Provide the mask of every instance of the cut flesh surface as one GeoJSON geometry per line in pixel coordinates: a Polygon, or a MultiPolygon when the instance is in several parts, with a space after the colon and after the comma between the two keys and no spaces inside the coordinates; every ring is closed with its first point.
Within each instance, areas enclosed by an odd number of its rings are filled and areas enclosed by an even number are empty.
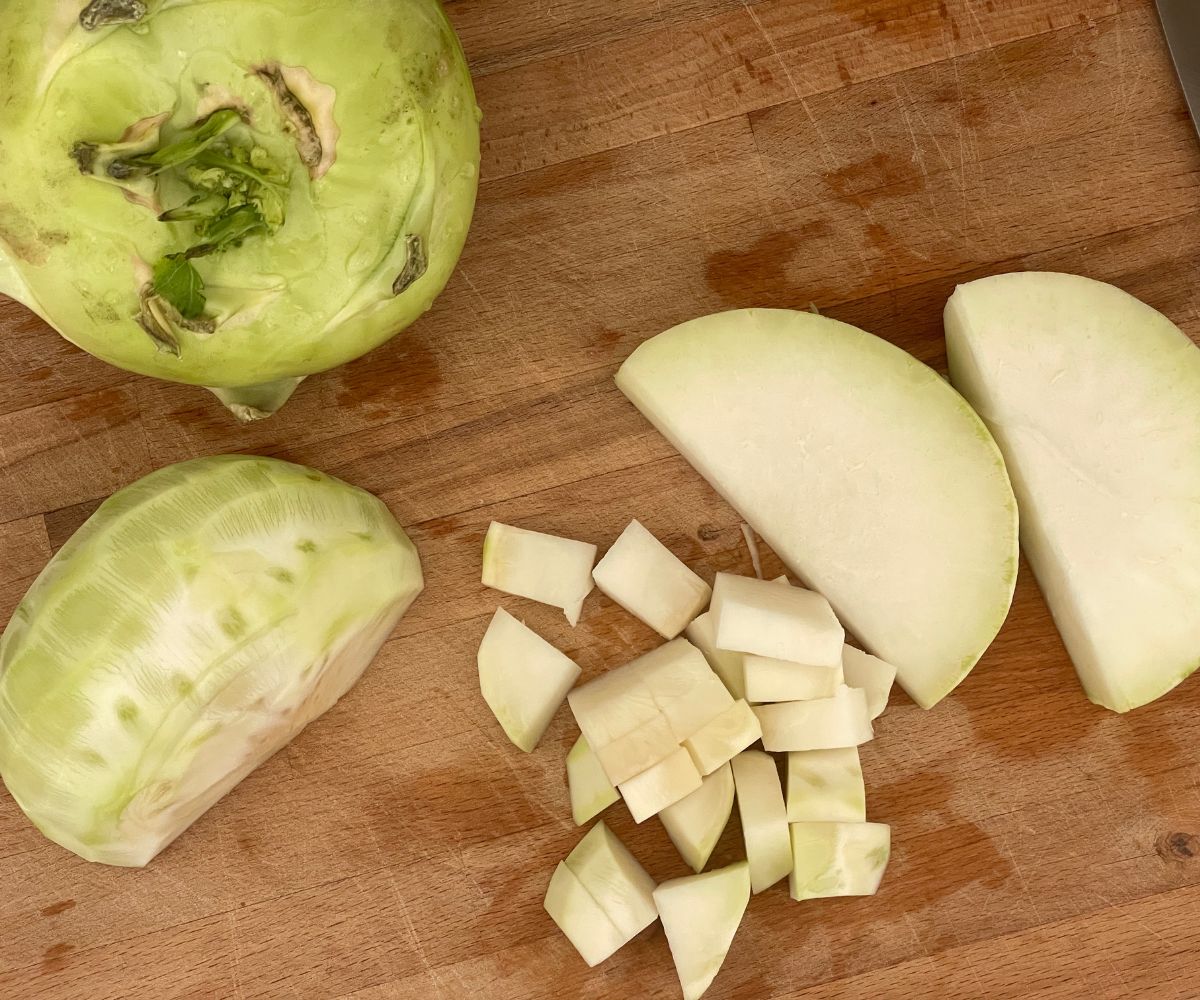
{"type": "Polygon", "coordinates": [[[663,809],[679,801],[702,786],[702,777],[685,749],[680,747],[671,755],[652,767],[618,786],[620,791],[635,822],[640,823],[657,814],[663,809]]]}
{"type": "Polygon", "coordinates": [[[845,633],[828,601],[817,592],[726,573],[718,573],[714,587],[711,611],[718,648],[819,667],[833,667],[840,662],[845,633]]]}
{"type": "Polygon", "coordinates": [[[811,666],[747,653],[743,665],[747,700],[753,703],[783,702],[831,697],[844,680],[841,664],[834,666],[811,666]]]}
{"type": "Polygon", "coordinates": [[[775,752],[841,748],[861,745],[874,737],[865,694],[862,690],[843,686],[831,698],[756,706],[753,710],[758,718],[762,729],[764,748],[775,752]]]}
{"type": "Polygon", "coordinates": [[[896,667],[878,658],[848,645],[843,648],[842,679],[847,686],[865,691],[871,719],[875,719],[885,711],[896,676],[896,667]]]}
{"type": "Polygon", "coordinates": [[[787,812],[774,757],[761,751],[747,750],[733,759],[732,766],[747,857],[750,867],[752,890],[756,894],[768,888],[789,874],[792,869],[792,860],[787,812]]]}
{"type": "Polygon", "coordinates": [[[791,825],[794,866],[790,881],[790,893],[793,899],[800,900],[816,898],[875,895],[890,857],[890,826],[873,823],[799,822],[791,825]]]}
{"type": "Polygon", "coordinates": [[[712,622],[711,612],[705,612],[692,621],[685,629],[685,637],[701,650],[713,670],[724,684],[732,697],[738,699],[745,698],[745,689],[743,667],[744,653],[719,650],[716,645],[716,637],[712,622]]]}
{"type": "Polygon", "coordinates": [[[726,763],[703,779],[701,788],[660,812],[659,818],[684,861],[697,873],[704,868],[729,820],[734,802],[734,782],[730,765],[726,763]]]}
{"type": "Polygon", "coordinates": [[[758,717],[746,701],[740,700],[683,743],[701,774],[711,773],[762,737],[762,732],[758,717]]]}
{"type": "Polygon", "coordinates": [[[656,920],[658,915],[653,899],[654,880],[602,820],[588,832],[564,862],[626,939],[631,939],[656,920]]]}
{"type": "Polygon", "coordinates": [[[554,872],[544,900],[544,908],[590,968],[608,958],[626,943],[626,938],[565,863],[560,863],[554,872]]]}
{"type": "Polygon", "coordinates": [[[584,600],[593,588],[592,570],[598,548],[591,544],[493,522],[485,538],[482,559],[482,582],[485,586],[562,609],[572,627],[578,623],[584,600]]]}
{"type": "Polygon", "coordinates": [[[1115,287],[1074,275],[1031,272],[996,276],[960,286],[947,304],[944,322],[953,383],[976,407],[1003,449],[1020,504],[1022,544],[1089,698],[1115,711],[1127,711],[1158,698],[1192,673],[1200,662],[1200,351],[1167,317],[1115,287]]]}
{"type": "Polygon", "coordinates": [[[789,822],[866,822],[865,788],[859,752],[856,747],[843,748],[792,752],[788,754],[787,771],[787,813],[789,822]]]}
{"type": "Polygon", "coordinates": [[[566,763],[572,815],[576,825],[583,825],[619,799],[620,795],[605,773],[603,768],[584,736],[580,735],[567,757],[566,763]]]}
{"type": "Polygon", "coordinates": [[[937,374],[901,350],[856,328],[819,316],[780,310],[745,310],[707,317],[682,325],[641,345],[617,374],[618,386],[707,480],[718,489],[801,579],[829,600],[841,621],[875,653],[897,667],[901,682],[917,703],[930,708],[961,681],[993,639],[1009,610],[1017,571],[1016,507],[1002,459],[986,428],[964,400],[937,374]]]}
{"type": "Polygon", "coordinates": [[[666,717],[660,714],[649,722],[603,746],[595,753],[605,774],[614,785],[619,784],[650,768],[670,755],[680,746],[666,717]]]}

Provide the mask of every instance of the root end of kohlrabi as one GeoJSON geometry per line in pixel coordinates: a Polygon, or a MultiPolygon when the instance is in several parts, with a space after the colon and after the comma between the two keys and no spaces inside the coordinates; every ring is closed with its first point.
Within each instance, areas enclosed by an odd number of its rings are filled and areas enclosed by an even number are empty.
{"type": "Polygon", "coordinates": [[[285,404],[302,381],[305,376],[300,376],[252,386],[232,387],[207,387],[230,411],[242,423],[248,423],[263,419],[272,415],[285,404]]]}

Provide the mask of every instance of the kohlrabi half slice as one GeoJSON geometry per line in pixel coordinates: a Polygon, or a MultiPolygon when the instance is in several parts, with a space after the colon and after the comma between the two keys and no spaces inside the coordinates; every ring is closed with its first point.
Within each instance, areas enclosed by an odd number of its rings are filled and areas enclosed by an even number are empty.
{"type": "Polygon", "coordinates": [[[711,594],[708,584],[690,569],[638,521],[634,519],[592,571],[597,587],[619,605],[669,640],[675,638],[708,604],[711,594]]]}
{"type": "Polygon", "coordinates": [[[735,757],[731,764],[753,891],[756,895],[787,876],[792,867],[787,812],[775,760],[771,755],[761,751],[747,750],[735,757]]]}
{"type": "Polygon", "coordinates": [[[753,710],[761,726],[764,749],[775,752],[841,748],[861,745],[874,737],[865,691],[843,685],[829,698],[755,706],[753,710]]]}
{"type": "Polygon", "coordinates": [[[703,778],[701,787],[683,799],[662,810],[658,815],[669,836],[685,862],[696,872],[700,872],[708,861],[727,824],[732,811],[734,796],[734,783],[731,767],[727,763],[703,778]]]}
{"type": "Polygon", "coordinates": [[[360,357],[418,319],[446,284],[466,238],[478,184],[479,116],[463,49],[437,0],[394,0],[382,4],[316,0],[303,5],[163,0],[6,0],[0,46],[0,207],[0,289],[35,310],[73,343],[122,369],[210,388],[243,420],[264,416],[282,404],[303,377],[360,357]]]}
{"type": "Polygon", "coordinates": [[[842,671],[842,679],[847,686],[863,690],[867,699],[869,713],[872,721],[885,711],[896,676],[896,668],[883,660],[847,645],[843,648],[842,671]]]}
{"type": "Polygon", "coordinates": [[[718,648],[817,667],[833,667],[840,664],[845,633],[828,601],[822,596],[812,591],[727,573],[718,573],[715,582],[711,610],[718,648]]]}
{"type": "Polygon", "coordinates": [[[653,900],[654,880],[602,820],[588,832],[565,860],[567,865],[626,938],[631,939],[657,919],[657,911],[653,900]]]}
{"type": "Polygon", "coordinates": [[[738,700],[691,737],[684,741],[684,746],[688,751],[701,774],[706,775],[711,773],[762,737],[762,730],[757,716],[746,700],[738,700]]]}
{"type": "Polygon", "coordinates": [[[749,864],[739,862],[724,868],[706,873],[671,880],[658,886],[654,893],[655,900],[683,991],[684,1000],[698,1000],[708,989],[722,966],[749,902],[751,891],[749,864]]]}
{"type": "Polygon", "coordinates": [[[545,910],[579,953],[589,967],[594,967],[608,958],[623,946],[628,940],[565,862],[558,865],[549,884],[544,901],[545,910]]]}
{"type": "Polygon", "coordinates": [[[800,822],[791,824],[791,835],[794,866],[790,879],[790,895],[796,900],[831,897],[875,895],[890,857],[890,827],[883,824],[869,823],[800,822]]]}
{"type": "Polygon", "coordinates": [[[1117,288],[1076,275],[1014,272],[961,285],[946,305],[945,325],[952,382],[979,411],[1004,452],[1020,504],[1022,544],[1090,700],[1121,713],[1153,701],[1180,683],[1200,665],[1200,351],[1168,318],[1117,288]]]}
{"type": "Polygon", "coordinates": [[[566,763],[570,800],[574,822],[578,825],[585,824],[621,797],[605,773],[601,764],[584,736],[580,736],[567,756],[566,763]]]}
{"type": "Polygon", "coordinates": [[[597,552],[596,545],[492,522],[485,538],[482,557],[482,582],[485,586],[562,609],[572,627],[578,623],[584,600],[594,586],[591,573],[597,552]]]}
{"type": "Polygon", "coordinates": [[[789,822],[813,821],[844,822],[864,822],[866,818],[865,788],[859,752],[856,747],[791,752],[787,756],[787,814],[789,822]]]}
{"type": "Polygon", "coordinates": [[[685,749],[680,747],[665,759],[618,786],[622,796],[635,822],[641,823],[700,788],[702,784],[702,777],[685,749]]]}
{"type": "Polygon", "coordinates": [[[1003,461],[985,426],[961,397],[933,371],[893,345],[853,327],[809,313],[751,309],[707,317],[684,324],[641,345],[617,374],[618,386],[690,462],[725,496],[801,579],[830,601],[839,619],[875,653],[897,667],[901,682],[917,703],[930,708],[960,682],[990,644],[1008,612],[1017,573],[1017,513],[1003,461]]]}
{"type": "Polygon", "coordinates": [[[580,674],[580,668],[564,654],[501,608],[496,611],[480,645],[477,658],[480,687],[485,701],[511,741],[526,753],[532,752],[580,674]]]}
{"type": "Polygon", "coordinates": [[[185,462],[151,474],[108,499],[60,550],[33,584],[0,639],[0,774],[17,803],[49,838],[88,860],[123,866],[144,866],[237,783],[331,706],[355,683],[423,585],[416,549],[377,498],[314,470],[267,458],[224,456],[185,462]]]}

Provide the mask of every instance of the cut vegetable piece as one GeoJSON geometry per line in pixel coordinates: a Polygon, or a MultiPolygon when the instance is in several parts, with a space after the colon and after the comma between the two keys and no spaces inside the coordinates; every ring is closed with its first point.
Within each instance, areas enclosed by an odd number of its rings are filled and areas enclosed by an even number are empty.
{"type": "Polygon", "coordinates": [[[681,742],[697,732],[731,706],[733,699],[719,679],[712,671],[702,653],[684,640],[677,640],[676,655],[651,660],[644,676],[662,712],[667,718],[678,741],[681,742]]]}
{"type": "Polygon", "coordinates": [[[600,762],[584,736],[580,736],[566,758],[569,791],[573,818],[576,825],[583,825],[619,799],[619,793],[606,775],[600,762]]]}
{"type": "Polygon", "coordinates": [[[626,938],[565,863],[559,863],[552,877],[544,901],[544,908],[579,953],[589,967],[593,967],[607,959],[627,942],[626,938]]]}
{"type": "Polygon", "coordinates": [[[701,787],[702,777],[685,749],[679,747],[674,753],[659,763],[618,786],[635,822],[640,823],[657,814],[663,809],[679,801],[701,787]]]}
{"type": "Polygon", "coordinates": [[[872,720],[878,717],[885,711],[896,676],[896,667],[876,657],[847,645],[843,649],[843,659],[842,664],[844,681],[849,687],[861,689],[865,692],[870,716],[872,720]]]}
{"type": "Polygon", "coordinates": [[[875,895],[890,857],[890,827],[884,824],[866,823],[801,822],[790,825],[794,866],[790,880],[790,894],[794,900],[831,897],[875,895]]]}
{"type": "Polygon", "coordinates": [[[707,583],[690,569],[638,521],[633,520],[593,570],[593,579],[600,590],[629,612],[667,639],[676,638],[688,623],[706,607],[711,596],[711,590],[707,583]]]}
{"type": "Polygon", "coordinates": [[[716,638],[712,623],[711,611],[699,616],[686,627],[685,635],[693,644],[699,648],[732,697],[738,699],[745,698],[745,691],[743,667],[744,654],[740,653],[720,650],[716,647],[716,638]]]}
{"type": "Polygon", "coordinates": [[[1200,662],[1200,356],[1190,339],[1163,315],[1115,287],[1078,276],[1049,273],[1003,274],[960,286],[946,305],[945,323],[952,382],[980,412],[1003,450],[1020,504],[1022,544],[1090,700],[1120,713],[1155,700],[1192,673],[1200,662]]]}
{"type": "Polygon", "coordinates": [[[612,670],[589,682],[573,689],[567,697],[578,726],[595,750],[661,717],[662,713],[650,690],[636,673],[628,670],[631,664],[616,670],[612,670]]]}
{"type": "Polygon", "coordinates": [[[788,753],[787,772],[787,813],[789,822],[864,822],[866,818],[866,797],[859,752],[856,747],[794,752],[788,753]]]}
{"type": "Polygon", "coordinates": [[[840,662],[845,633],[827,599],[812,591],[720,572],[715,581],[711,610],[718,648],[737,651],[818,667],[833,667],[840,662]]]}
{"type": "Polygon", "coordinates": [[[872,739],[873,733],[865,694],[862,690],[843,686],[831,698],[757,706],[753,709],[760,722],[764,747],[770,751],[793,751],[840,748],[857,746],[872,739]]]}
{"type": "Polygon", "coordinates": [[[660,714],[656,718],[597,750],[596,754],[607,777],[614,784],[619,784],[647,770],[675,752],[680,745],[666,717],[660,714]]]}
{"type": "Polygon", "coordinates": [[[711,484],[721,492],[800,578],[828,598],[841,621],[877,654],[898,667],[900,681],[919,704],[930,708],[961,681],[995,636],[1009,609],[1017,572],[1016,507],[1000,453],[978,417],[943,379],[900,349],[845,324],[811,314],[777,310],[746,310],[701,318],[641,344],[617,375],[618,386],[711,484]]]}
{"type": "Polygon", "coordinates": [[[734,798],[734,782],[730,766],[726,764],[705,777],[699,789],[659,813],[659,818],[684,861],[696,872],[700,872],[708,861],[731,815],[734,798]]]}
{"type": "Polygon", "coordinates": [[[699,1000],[714,980],[724,961],[750,899],[751,887],[749,867],[745,861],[712,872],[670,880],[657,887],[654,896],[683,991],[684,1000],[699,1000]]]}
{"type": "Polygon", "coordinates": [[[753,703],[763,703],[805,700],[831,697],[844,679],[840,663],[834,667],[822,666],[816,667],[772,658],[746,654],[744,662],[744,671],[747,700],[753,703]]]}
{"type": "Polygon", "coordinates": [[[758,717],[745,700],[739,700],[701,730],[683,743],[698,770],[705,775],[711,773],[761,738],[762,733],[758,717]]]}
{"type": "Polygon", "coordinates": [[[788,875],[792,868],[787,812],[774,758],[760,751],[746,750],[732,760],[732,771],[736,787],[738,808],[742,826],[753,891],[756,895],[788,875]]]}
{"type": "Polygon", "coordinates": [[[578,623],[584,600],[593,588],[592,569],[597,553],[596,545],[492,522],[484,542],[482,584],[510,594],[527,598],[562,609],[572,627],[578,623]]]}
{"type": "Polygon", "coordinates": [[[580,674],[580,668],[571,660],[503,609],[498,609],[484,637],[478,652],[479,681],[483,697],[511,741],[525,752],[532,752],[580,674]]]}
{"type": "Polygon", "coordinates": [[[588,832],[564,862],[626,939],[631,939],[656,920],[658,915],[653,898],[655,882],[619,839],[600,821],[588,832]]]}

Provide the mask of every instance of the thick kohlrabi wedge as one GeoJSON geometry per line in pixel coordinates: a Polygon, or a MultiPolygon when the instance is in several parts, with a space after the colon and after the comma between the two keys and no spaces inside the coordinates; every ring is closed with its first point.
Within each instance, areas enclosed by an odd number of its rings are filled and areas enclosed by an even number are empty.
{"type": "Polygon", "coordinates": [[[874,737],[865,691],[842,686],[830,698],[756,706],[752,709],[760,721],[764,748],[774,752],[843,748],[861,745],[874,737]]]}
{"type": "Polygon", "coordinates": [[[774,757],[761,751],[747,750],[735,757],[731,763],[753,892],[760,893],[788,875],[792,867],[787,812],[774,757]]]}
{"type": "Polygon", "coordinates": [[[840,663],[845,633],[827,600],[815,592],[767,581],[719,572],[714,587],[711,611],[718,648],[818,667],[833,667],[840,663]]]}
{"type": "Polygon", "coordinates": [[[859,752],[856,747],[790,752],[787,757],[787,813],[789,822],[815,821],[826,822],[864,822],[866,818],[866,797],[859,752]]]}
{"type": "Polygon", "coordinates": [[[669,756],[652,767],[618,786],[622,796],[635,822],[641,823],[700,788],[702,784],[702,777],[685,749],[681,747],[669,756]]]}
{"type": "Polygon", "coordinates": [[[237,783],[335,703],[357,680],[423,585],[416,550],[382,503],[368,494],[310,469],[263,457],[225,456],[186,462],[151,474],[107,500],[50,561],[15,612],[0,642],[0,774],[17,803],[49,838],[89,860],[124,866],[144,866],[237,783]]]}
{"type": "MultiPolygon", "coordinates": [[[[952,380],[988,424],[1004,453],[1021,506],[1021,541],[1089,698],[1119,713],[1144,705],[1172,689],[1200,665],[1200,351],[1168,318],[1117,288],[1070,274],[1018,273],[988,278],[960,286],[946,306],[945,325],[952,380]]],[[[877,648],[902,670],[903,663],[877,648]]]]}
{"type": "Polygon", "coordinates": [[[624,945],[628,939],[613,922],[565,862],[558,865],[548,887],[544,902],[545,910],[576,949],[589,967],[593,967],[607,959],[624,945]]]}
{"type": "Polygon", "coordinates": [[[747,310],[706,317],[678,327],[641,345],[617,374],[618,386],[680,451],[732,504],[802,579],[830,601],[840,620],[876,654],[897,666],[901,683],[918,703],[929,708],[959,683],[990,644],[1008,612],[1017,572],[1017,510],[1001,456],[981,420],[943,379],[900,349],[853,327],[812,314],[775,310],[747,310]]]}
{"type": "Polygon", "coordinates": [[[730,766],[726,764],[704,777],[701,787],[683,799],[659,812],[659,818],[684,861],[697,873],[704,868],[729,820],[734,802],[734,782],[730,766]]]}
{"type": "Polygon", "coordinates": [[[482,558],[482,582],[485,586],[562,609],[572,627],[578,623],[584,600],[594,587],[591,573],[597,552],[596,545],[492,522],[484,542],[482,558]]]}
{"type": "Polygon", "coordinates": [[[585,824],[620,798],[619,793],[606,775],[602,766],[585,738],[581,734],[567,757],[566,762],[570,800],[574,822],[578,825],[585,824]]]}
{"type": "Polygon", "coordinates": [[[478,650],[478,672],[483,697],[511,741],[524,752],[532,752],[580,674],[580,669],[574,662],[503,609],[498,608],[478,650]]]}
{"type": "Polygon", "coordinates": [[[633,520],[593,570],[593,578],[599,589],[618,604],[667,639],[674,639],[708,604],[711,594],[708,584],[682,562],[638,521],[633,520]]]}
{"type": "Polygon", "coordinates": [[[600,821],[588,832],[564,861],[626,939],[631,939],[652,923],[658,916],[653,897],[655,882],[619,839],[600,821]]]}
{"type": "Polygon", "coordinates": [[[762,737],[762,730],[757,716],[746,700],[739,700],[683,743],[701,774],[707,775],[711,773],[762,737]]]}
{"type": "Polygon", "coordinates": [[[896,667],[876,657],[847,645],[843,648],[842,671],[842,679],[847,686],[863,690],[867,699],[869,713],[872,721],[885,711],[896,676],[896,667]]]}
{"type": "Polygon", "coordinates": [[[745,862],[739,862],[724,868],[702,874],[671,880],[658,886],[654,896],[683,991],[684,1000],[699,1000],[713,982],[725,959],[749,902],[751,891],[749,865],[745,862]]]}
{"type": "Polygon", "coordinates": [[[873,823],[801,822],[790,824],[794,866],[790,880],[790,893],[793,899],[800,900],[815,898],[875,895],[890,857],[890,826],[873,823]]]}

